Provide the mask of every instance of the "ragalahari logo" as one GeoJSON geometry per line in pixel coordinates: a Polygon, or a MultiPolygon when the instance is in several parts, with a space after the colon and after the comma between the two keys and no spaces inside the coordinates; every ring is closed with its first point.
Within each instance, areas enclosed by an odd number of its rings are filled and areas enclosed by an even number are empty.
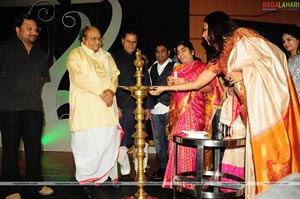
{"type": "Polygon", "coordinates": [[[262,1],[262,10],[300,10],[300,1],[262,1]]]}

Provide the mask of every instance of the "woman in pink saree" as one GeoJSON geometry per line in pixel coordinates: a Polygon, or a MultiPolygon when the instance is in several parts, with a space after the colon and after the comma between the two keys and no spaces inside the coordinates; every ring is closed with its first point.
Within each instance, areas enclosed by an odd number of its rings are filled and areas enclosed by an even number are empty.
{"type": "MultiPolygon", "coordinates": [[[[220,100],[219,100],[222,90],[215,89],[218,85],[218,80],[216,79],[200,90],[180,92],[172,92],[171,95],[169,116],[167,130],[169,138],[169,146],[168,150],[169,154],[169,159],[163,181],[163,188],[171,188],[172,184],[174,168],[174,145],[172,139],[174,135],[183,135],[181,130],[192,130],[199,131],[206,130],[206,125],[208,120],[212,121],[212,116],[211,112],[215,112],[220,100]],[[214,94],[218,91],[218,95],[214,94]]],[[[194,81],[206,67],[204,63],[194,60],[194,49],[192,45],[189,41],[179,41],[176,46],[176,52],[181,64],[176,65],[173,70],[172,76],[168,77],[168,85],[177,84],[189,81],[194,81]]],[[[179,173],[187,171],[196,171],[196,149],[189,147],[179,146],[178,150],[177,165],[177,169],[179,173]]],[[[210,166],[209,154],[205,162],[208,167],[210,166]]]]}
{"type": "MultiPolygon", "coordinates": [[[[246,156],[243,154],[231,159],[224,157],[227,160],[226,167],[235,173],[235,169],[242,171],[245,166],[245,198],[250,199],[254,198],[256,194],[263,192],[270,187],[270,183],[276,182],[288,175],[300,172],[300,160],[299,156],[300,146],[300,113],[299,104],[294,85],[291,78],[284,53],[275,45],[257,33],[253,30],[246,28],[238,28],[226,13],[218,11],[205,16],[202,36],[214,50],[213,60],[208,65],[208,69],[203,71],[195,81],[178,85],[158,87],[156,91],[150,93],[155,95],[163,91],[167,91],[178,90],[182,91],[193,90],[201,88],[205,85],[218,74],[223,73],[227,81],[233,86],[234,94],[232,99],[230,119],[235,123],[240,116],[241,122],[238,123],[245,126],[244,134],[246,138],[246,156]]],[[[233,137],[236,131],[233,131],[233,137]]]]}

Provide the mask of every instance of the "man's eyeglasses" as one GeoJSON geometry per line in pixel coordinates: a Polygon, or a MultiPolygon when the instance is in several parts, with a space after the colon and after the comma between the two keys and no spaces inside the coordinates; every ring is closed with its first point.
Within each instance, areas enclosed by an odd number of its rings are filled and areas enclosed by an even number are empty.
{"type": "Polygon", "coordinates": [[[137,41],[125,40],[126,43],[129,44],[133,45],[137,43],[137,41]]]}

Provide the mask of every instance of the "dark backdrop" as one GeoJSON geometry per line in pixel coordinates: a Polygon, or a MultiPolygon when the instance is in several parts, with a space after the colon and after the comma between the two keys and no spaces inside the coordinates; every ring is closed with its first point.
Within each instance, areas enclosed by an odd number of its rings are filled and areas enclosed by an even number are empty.
{"type": "Polygon", "coordinates": [[[260,22],[249,21],[241,20],[235,20],[235,21],[239,26],[243,27],[247,27],[255,29],[260,34],[268,39],[279,47],[284,51],[286,51],[285,50],[282,44],[282,35],[286,29],[287,30],[293,29],[299,31],[300,29],[300,28],[295,25],[285,24],[272,23],[260,22]]]}
{"type": "MultiPolygon", "coordinates": [[[[122,8],[122,21],[121,30],[128,26],[136,29],[139,35],[139,40],[138,47],[152,59],[154,58],[153,50],[156,41],[161,39],[165,40],[172,46],[177,40],[189,38],[189,1],[185,0],[119,0],[122,8]]],[[[105,1],[101,3],[77,4],[70,5],[67,1],[61,1],[62,5],[55,5],[55,16],[51,21],[44,23],[37,18],[39,25],[43,28],[37,42],[49,53],[49,57],[54,56],[57,58],[64,53],[69,45],[77,36],[81,24],[77,24],[72,28],[66,28],[61,22],[61,18],[66,12],[74,10],[79,11],[87,15],[92,24],[100,28],[101,32],[105,32],[110,22],[111,16],[111,7],[109,2],[105,1]]],[[[8,8],[0,8],[0,16],[1,34],[0,40],[5,40],[14,36],[15,32],[13,28],[13,19],[16,14],[21,12],[26,14],[31,7],[14,7],[8,8]]],[[[48,9],[50,14],[52,14],[52,6],[46,5],[44,6],[38,6],[32,9],[32,15],[37,17],[39,8],[44,7],[48,9]]],[[[118,37],[108,51],[114,51],[121,47],[120,33],[118,37]]],[[[43,12],[41,12],[44,18],[50,18],[43,12]]]]}
{"type": "MultiPolygon", "coordinates": [[[[116,39],[108,51],[113,52],[121,47],[121,32],[129,26],[137,30],[139,37],[138,47],[149,56],[151,63],[154,58],[154,49],[155,43],[159,40],[164,40],[172,47],[176,41],[183,39],[189,39],[189,1],[185,0],[119,0],[122,10],[122,17],[121,28],[116,39]]],[[[91,24],[98,27],[103,34],[110,25],[112,14],[112,8],[110,3],[106,0],[100,3],[78,4],[72,4],[67,0],[60,0],[61,4],[55,6],[55,13],[52,5],[39,5],[32,8],[31,15],[35,17],[42,30],[37,41],[43,49],[47,52],[48,56],[49,67],[53,66],[56,60],[60,58],[66,51],[77,37],[80,30],[81,24],[77,23],[71,28],[66,27],[62,22],[62,18],[65,13],[72,11],[78,11],[85,14],[88,17],[91,24]],[[48,14],[43,10],[41,8],[47,9],[48,14]]],[[[28,13],[31,7],[0,7],[0,24],[1,28],[0,35],[0,41],[15,37],[15,31],[13,27],[13,17],[19,13],[28,13]]],[[[69,81],[67,70],[60,80],[58,90],[69,90],[69,81]]],[[[68,118],[69,104],[64,104],[57,109],[58,118],[64,119],[68,118]]],[[[70,26],[74,23],[71,18],[64,20],[65,24],[70,26]]],[[[76,22],[80,22],[80,18],[78,14],[72,14],[76,22]]]]}
{"type": "MultiPolygon", "coordinates": [[[[239,25],[237,26],[251,28],[253,29],[266,38],[270,41],[278,46],[283,52],[287,53],[284,48],[282,44],[282,34],[283,34],[285,30],[295,30],[296,32],[300,32],[300,28],[295,25],[287,24],[270,23],[264,22],[258,22],[252,21],[240,20],[234,19],[234,21],[239,25]]],[[[209,60],[211,56],[211,51],[208,46],[207,47],[205,41],[203,44],[204,48],[206,48],[207,52],[207,60],[209,60]]]]}

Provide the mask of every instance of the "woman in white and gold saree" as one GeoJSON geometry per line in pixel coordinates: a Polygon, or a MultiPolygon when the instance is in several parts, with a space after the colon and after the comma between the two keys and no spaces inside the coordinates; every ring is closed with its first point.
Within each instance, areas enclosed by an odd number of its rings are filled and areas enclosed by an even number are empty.
{"type": "MultiPolygon", "coordinates": [[[[208,15],[204,20],[203,37],[214,50],[214,54],[207,70],[203,71],[194,82],[190,82],[178,85],[158,87],[156,91],[150,91],[155,95],[166,90],[192,90],[201,88],[203,86],[218,74],[223,73],[234,90],[235,106],[232,106],[232,113],[231,118],[236,119],[241,117],[241,124],[245,125],[246,147],[246,157],[241,156],[233,158],[234,161],[227,161],[226,164],[242,173],[243,169],[243,164],[238,165],[235,163],[246,160],[245,169],[245,179],[246,183],[245,198],[252,198],[257,194],[269,188],[271,182],[275,182],[292,173],[300,173],[300,160],[298,156],[300,149],[300,115],[299,104],[289,71],[284,53],[275,45],[251,29],[240,28],[232,21],[228,15],[223,12],[215,12],[208,15]]],[[[226,153],[224,159],[226,162],[226,153]]],[[[233,137],[235,133],[233,130],[233,137]]]]}

